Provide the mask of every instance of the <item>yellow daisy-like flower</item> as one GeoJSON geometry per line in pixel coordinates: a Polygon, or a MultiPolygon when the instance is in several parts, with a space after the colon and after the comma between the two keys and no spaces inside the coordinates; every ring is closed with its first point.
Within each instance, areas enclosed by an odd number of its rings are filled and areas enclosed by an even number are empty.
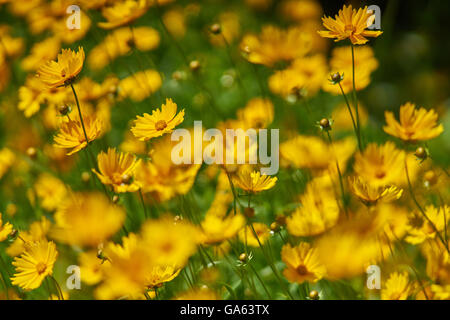
{"type": "Polygon", "coordinates": [[[112,29],[124,25],[128,24],[145,14],[149,5],[147,0],[125,0],[116,2],[113,6],[109,7],[105,7],[102,11],[102,15],[107,19],[107,22],[99,22],[98,26],[104,29],[112,29]]]}
{"type": "Polygon", "coordinates": [[[213,213],[207,213],[204,219],[201,224],[201,231],[202,229],[201,239],[202,243],[209,244],[217,244],[225,240],[230,239],[236,235],[240,229],[244,226],[245,222],[245,218],[241,214],[231,215],[225,217],[221,217],[213,213]]]}
{"type": "Polygon", "coordinates": [[[272,102],[268,99],[258,97],[252,99],[246,104],[245,108],[238,110],[237,115],[239,120],[240,120],[244,123],[246,128],[254,128],[256,129],[265,128],[273,121],[274,117],[274,107],[272,102]]]}
{"type": "Polygon", "coordinates": [[[382,34],[382,31],[377,31],[367,30],[365,29],[373,23],[372,18],[373,16],[371,12],[367,10],[367,7],[357,9],[352,9],[352,6],[345,6],[339,11],[338,15],[335,15],[335,19],[325,16],[322,18],[323,24],[327,31],[318,31],[319,35],[323,37],[335,39],[335,42],[349,38],[352,44],[364,44],[369,40],[365,37],[377,37],[382,34]]]}
{"type": "Polygon", "coordinates": [[[281,257],[283,262],[287,264],[287,268],[283,271],[283,275],[291,282],[303,283],[305,281],[312,282],[316,282],[322,278],[326,274],[326,269],[324,265],[320,263],[316,249],[312,248],[310,244],[302,241],[298,246],[293,247],[289,244],[283,245],[281,252],[281,257]]]}
{"type": "Polygon", "coordinates": [[[179,294],[173,299],[177,300],[220,300],[221,298],[218,293],[207,287],[201,287],[199,288],[194,288],[179,294]]]}
{"type": "Polygon", "coordinates": [[[2,219],[2,215],[0,212],[0,242],[4,241],[9,235],[12,232],[13,228],[13,227],[9,222],[3,223],[2,219]]]}
{"type": "Polygon", "coordinates": [[[403,190],[395,186],[374,186],[369,183],[365,181],[360,177],[349,178],[349,184],[351,192],[357,197],[364,203],[368,205],[372,205],[380,201],[385,202],[389,202],[397,200],[402,196],[403,190]]]}
{"type": "Polygon", "coordinates": [[[16,272],[11,279],[13,285],[17,285],[26,290],[30,290],[38,288],[47,275],[52,275],[53,271],[53,267],[57,257],[58,253],[54,242],[45,240],[34,242],[30,242],[25,244],[26,249],[21,256],[15,258],[12,263],[16,268],[16,272]]]}
{"type": "Polygon", "coordinates": [[[244,168],[240,170],[236,176],[233,176],[233,179],[237,186],[243,190],[251,193],[255,193],[270,189],[275,186],[278,177],[272,177],[267,175],[263,175],[258,171],[252,171],[249,167],[245,166],[244,168]]]}
{"type": "Polygon", "coordinates": [[[400,107],[400,123],[395,119],[393,113],[388,111],[385,112],[385,117],[387,125],[383,127],[385,132],[391,135],[399,138],[404,141],[410,142],[414,142],[428,140],[439,136],[444,130],[442,125],[437,125],[438,114],[433,109],[428,111],[424,108],[416,109],[414,104],[408,102],[400,107]]]}
{"type": "Polygon", "coordinates": [[[125,98],[127,97],[134,101],[139,102],[150,96],[160,88],[162,84],[162,79],[160,75],[157,71],[150,69],[141,71],[127,77],[121,80],[119,86],[119,92],[120,96],[125,98]]]}
{"type": "Polygon", "coordinates": [[[62,53],[58,54],[57,61],[50,61],[38,69],[37,75],[40,79],[47,87],[52,88],[70,84],[81,71],[82,69],[85,57],[84,49],[82,47],[78,47],[78,52],[73,51],[70,49],[62,49],[62,53]]]}
{"type": "MultiPolygon", "coordinates": [[[[72,120],[67,122],[62,123],[60,129],[58,133],[54,138],[54,146],[60,148],[74,148],[66,155],[71,155],[85,148],[88,144],[85,137],[81,121],[77,120],[72,120]]],[[[94,140],[101,136],[103,130],[102,126],[102,122],[97,118],[90,116],[83,116],[86,132],[89,142],[94,140]]]]}
{"type": "Polygon", "coordinates": [[[116,152],[116,148],[108,148],[107,153],[101,152],[97,157],[99,172],[92,168],[92,170],[103,184],[112,186],[115,193],[130,192],[136,192],[139,188],[139,184],[133,181],[135,168],[139,162],[136,157],[128,153],[116,152]]]}
{"type": "Polygon", "coordinates": [[[134,127],[131,128],[132,133],[141,141],[145,141],[155,137],[158,137],[171,132],[178,125],[184,121],[184,109],[177,114],[177,105],[170,99],[166,99],[166,103],[161,106],[161,109],[154,110],[151,115],[145,112],[143,116],[138,116],[134,123],[134,127]]]}
{"type": "Polygon", "coordinates": [[[414,287],[410,284],[408,274],[405,272],[401,273],[395,272],[390,275],[388,280],[386,281],[385,288],[381,290],[381,300],[406,300],[411,293],[414,287]]]}
{"type": "Polygon", "coordinates": [[[270,230],[267,225],[263,223],[256,222],[252,224],[254,231],[253,233],[252,227],[248,225],[243,229],[239,233],[239,238],[242,243],[247,243],[248,246],[259,247],[259,243],[264,244],[266,240],[270,237],[270,230]],[[256,237],[255,235],[256,232],[256,237]]]}
{"type": "Polygon", "coordinates": [[[448,223],[448,217],[450,217],[450,207],[446,205],[437,208],[431,205],[425,208],[425,213],[428,219],[418,212],[414,212],[409,216],[409,220],[406,229],[409,233],[405,239],[408,243],[415,244],[421,243],[428,239],[432,239],[436,238],[436,231],[441,232],[445,230],[448,223]]]}

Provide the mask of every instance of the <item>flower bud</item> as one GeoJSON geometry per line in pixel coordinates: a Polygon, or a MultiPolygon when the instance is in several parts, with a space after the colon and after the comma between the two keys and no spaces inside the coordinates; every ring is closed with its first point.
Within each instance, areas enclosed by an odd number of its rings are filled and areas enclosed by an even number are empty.
{"type": "Polygon", "coordinates": [[[420,159],[423,160],[425,160],[427,158],[428,154],[426,149],[422,147],[418,147],[415,152],[415,156],[420,159]]]}
{"type": "Polygon", "coordinates": [[[244,263],[245,262],[247,261],[248,255],[245,253],[241,253],[239,257],[239,260],[244,263]]]}
{"type": "Polygon", "coordinates": [[[33,159],[36,158],[37,154],[37,150],[33,147],[29,147],[26,151],[27,155],[31,158],[33,159]]]}
{"type": "Polygon", "coordinates": [[[192,60],[189,64],[190,69],[193,71],[197,71],[199,70],[201,66],[199,61],[197,60],[192,60]]]}
{"type": "Polygon", "coordinates": [[[220,34],[221,32],[221,27],[220,25],[216,23],[217,24],[213,24],[210,28],[210,32],[214,34],[220,34]]]}
{"type": "Polygon", "coordinates": [[[309,294],[309,298],[312,300],[318,300],[320,299],[319,294],[320,293],[316,290],[312,290],[309,294]]]}

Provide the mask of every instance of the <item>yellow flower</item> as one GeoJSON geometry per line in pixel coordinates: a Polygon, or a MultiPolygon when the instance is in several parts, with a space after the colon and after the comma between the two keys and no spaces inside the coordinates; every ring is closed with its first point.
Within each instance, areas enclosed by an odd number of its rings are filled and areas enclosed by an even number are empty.
{"type": "Polygon", "coordinates": [[[395,184],[405,175],[404,160],[405,155],[403,151],[396,149],[395,144],[391,142],[387,142],[381,146],[374,144],[369,144],[363,152],[363,153],[358,152],[355,156],[354,170],[356,174],[362,177],[366,181],[375,186],[385,186],[391,184],[395,184]]]}
{"type": "Polygon", "coordinates": [[[110,7],[104,7],[102,10],[102,14],[107,20],[107,22],[99,22],[98,26],[104,29],[112,29],[124,25],[128,24],[132,22],[140,17],[145,14],[147,10],[149,5],[148,0],[124,0],[116,2],[110,7]]]}
{"type": "Polygon", "coordinates": [[[320,185],[320,182],[313,181],[308,184],[306,191],[300,198],[301,205],[296,209],[292,215],[287,218],[286,223],[288,232],[295,236],[314,236],[322,233],[333,227],[337,223],[339,216],[339,205],[332,190],[328,187],[320,185]]]}
{"type": "Polygon", "coordinates": [[[134,175],[135,169],[139,162],[136,157],[127,153],[117,153],[115,148],[108,148],[108,153],[100,152],[97,157],[99,172],[92,168],[92,170],[103,184],[112,186],[115,193],[130,192],[134,192],[138,190],[139,186],[134,179],[134,175]]]}
{"type": "Polygon", "coordinates": [[[3,176],[13,164],[16,158],[15,154],[8,148],[3,148],[1,149],[0,150],[0,178],[4,177],[3,176]]]}
{"type": "Polygon", "coordinates": [[[409,282],[409,278],[406,272],[401,273],[395,272],[391,274],[386,282],[385,287],[381,291],[381,300],[405,300],[411,295],[413,288],[409,282]]]}
{"type": "Polygon", "coordinates": [[[247,243],[248,246],[257,247],[259,247],[259,243],[260,242],[262,246],[265,242],[270,236],[270,231],[269,227],[265,224],[264,223],[254,222],[256,223],[252,223],[252,225],[257,236],[257,238],[255,235],[253,231],[251,226],[248,225],[239,232],[239,238],[242,243],[247,243]]]}
{"type": "Polygon", "coordinates": [[[273,26],[264,26],[259,36],[250,34],[245,36],[244,37],[241,43],[241,49],[246,55],[247,60],[252,63],[265,65],[271,68],[277,61],[290,61],[303,56],[309,52],[311,45],[311,37],[296,26],[286,30],[282,30],[273,26]]]}
{"type": "Polygon", "coordinates": [[[221,300],[220,296],[216,292],[209,288],[205,286],[206,287],[194,288],[189,290],[181,293],[176,296],[175,299],[178,300],[221,300]]]}
{"type": "Polygon", "coordinates": [[[177,105],[170,99],[166,99],[166,103],[162,105],[160,109],[153,110],[150,116],[147,112],[142,116],[138,116],[134,123],[134,126],[130,129],[139,140],[144,141],[172,132],[176,126],[183,122],[184,118],[184,109],[177,114],[177,105]]]}
{"type": "Polygon", "coordinates": [[[238,110],[237,115],[239,120],[240,120],[244,123],[246,128],[256,128],[254,129],[266,128],[273,121],[274,115],[274,108],[273,104],[269,99],[261,98],[252,98],[246,105],[243,109],[238,110]]]}
{"type": "Polygon", "coordinates": [[[427,220],[422,214],[418,212],[414,212],[409,216],[409,220],[407,226],[408,235],[404,240],[410,243],[415,244],[421,243],[427,239],[434,239],[436,236],[436,228],[438,232],[442,232],[445,228],[448,223],[448,217],[450,217],[450,207],[444,204],[444,206],[437,208],[433,206],[427,206],[425,209],[425,213],[428,218],[427,220]],[[434,227],[430,224],[430,220],[434,226],[434,227]]]}
{"type": "Polygon", "coordinates": [[[372,205],[380,201],[385,202],[389,202],[397,200],[402,196],[403,190],[398,188],[395,186],[374,186],[369,183],[365,181],[360,177],[349,178],[349,184],[351,192],[357,197],[364,203],[368,205],[372,205]]]}
{"type": "MultiPolygon", "coordinates": [[[[333,120],[333,130],[343,131],[346,130],[353,130],[353,124],[348,109],[347,105],[344,103],[337,106],[333,111],[331,117],[333,120]]],[[[368,115],[365,107],[359,103],[358,105],[358,109],[360,120],[361,126],[365,126],[368,120],[368,115]]],[[[352,106],[350,106],[353,115],[355,115],[355,108],[352,106]]]]}
{"type": "Polygon", "coordinates": [[[146,284],[147,289],[155,289],[159,287],[166,282],[171,281],[178,276],[182,269],[173,266],[167,265],[157,265],[153,267],[150,273],[147,277],[146,284]]]}
{"type": "Polygon", "coordinates": [[[365,44],[368,40],[364,37],[377,37],[382,34],[382,31],[378,31],[366,30],[367,27],[374,23],[370,19],[373,17],[371,12],[367,10],[367,7],[357,9],[352,9],[352,6],[345,6],[344,6],[335,17],[335,19],[325,16],[322,18],[323,24],[327,31],[317,31],[323,37],[336,39],[335,42],[349,38],[352,44],[365,44]]]}
{"type": "Polygon", "coordinates": [[[34,188],[36,195],[40,200],[40,204],[45,210],[52,211],[56,209],[59,205],[65,198],[67,194],[67,189],[64,183],[60,180],[52,175],[48,173],[42,173],[38,178],[34,185],[34,188]]]}
{"type": "Polygon", "coordinates": [[[202,221],[201,226],[202,233],[201,238],[202,243],[209,244],[217,244],[226,240],[230,239],[236,235],[240,229],[244,226],[245,222],[245,218],[240,214],[233,215],[231,214],[227,216],[223,217],[217,215],[213,213],[207,213],[204,220],[202,221]]]}
{"type": "Polygon", "coordinates": [[[167,135],[153,145],[153,150],[150,152],[151,160],[141,162],[136,170],[136,180],[142,187],[142,192],[147,193],[151,193],[151,196],[158,201],[166,201],[177,195],[184,195],[190,190],[195,180],[198,171],[202,164],[177,165],[172,162],[171,156],[172,150],[176,143],[172,141],[170,135],[167,135]]]}
{"type": "Polygon", "coordinates": [[[410,142],[425,141],[439,136],[444,130],[442,125],[437,125],[437,121],[438,115],[433,109],[428,111],[424,108],[416,109],[414,104],[408,102],[400,107],[400,123],[395,119],[393,113],[388,111],[385,112],[385,116],[387,125],[383,127],[385,132],[391,135],[399,138],[404,141],[410,142]]]}
{"type": "Polygon", "coordinates": [[[213,45],[220,46],[226,46],[226,42],[231,43],[239,36],[240,32],[240,26],[239,17],[237,13],[232,11],[227,11],[220,14],[217,21],[220,26],[220,34],[210,34],[209,40],[213,45]]]}
{"type": "Polygon", "coordinates": [[[170,33],[174,36],[178,38],[181,38],[185,35],[186,31],[186,14],[182,8],[175,8],[165,12],[162,18],[163,18],[164,25],[165,25],[170,33]]]}
{"type": "Polygon", "coordinates": [[[250,167],[246,166],[238,171],[237,175],[233,176],[233,181],[235,182],[236,186],[247,192],[252,193],[256,193],[273,188],[275,185],[278,177],[272,177],[267,175],[263,175],[258,171],[251,171],[250,167]]]}
{"type": "MultiPolygon", "coordinates": [[[[374,54],[374,50],[369,46],[360,46],[354,48],[354,54],[355,68],[358,73],[363,72],[370,74],[378,68],[379,64],[374,54]]],[[[344,73],[351,78],[352,61],[352,51],[350,46],[343,46],[341,47],[337,47],[332,50],[330,61],[329,63],[332,70],[339,71],[340,73],[344,73]]]]}
{"type": "MultiPolygon", "coordinates": [[[[71,155],[83,149],[88,145],[86,141],[81,121],[79,120],[73,120],[66,122],[62,123],[60,129],[58,133],[54,138],[54,143],[55,147],[62,148],[74,148],[66,155],[71,155]]],[[[86,132],[89,142],[91,142],[99,137],[102,133],[102,123],[99,119],[92,116],[88,116],[84,115],[83,118],[86,132]]]]}
{"type": "Polygon", "coordinates": [[[153,263],[157,265],[166,265],[175,266],[181,268],[186,264],[190,256],[195,254],[198,236],[198,230],[191,224],[183,220],[179,221],[175,221],[173,216],[169,215],[165,215],[157,220],[149,220],[144,223],[141,232],[143,241],[148,247],[153,257],[153,263]]]}
{"type": "Polygon", "coordinates": [[[450,255],[441,242],[430,239],[432,240],[425,241],[421,247],[421,251],[426,259],[426,271],[431,280],[437,283],[450,283],[450,255]]]}
{"type": "Polygon", "coordinates": [[[26,71],[30,71],[37,70],[41,66],[51,60],[56,58],[61,47],[61,43],[59,39],[55,37],[51,37],[44,40],[35,44],[31,49],[31,53],[21,61],[21,67],[26,71]]]}
{"type": "Polygon", "coordinates": [[[62,53],[58,54],[57,61],[50,61],[45,64],[38,69],[37,74],[41,81],[45,84],[50,88],[53,88],[61,86],[70,84],[81,71],[82,69],[85,56],[83,48],[79,47],[77,52],[73,51],[70,49],[62,49],[62,53]]]}
{"type": "Polygon", "coordinates": [[[103,260],[98,257],[98,252],[93,250],[81,253],[79,257],[79,262],[81,277],[81,281],[89,285],[94,285],[100,282],[104,277],[103,270],[105,265],[111,263],[107,259],[103,260]]]}
{"type": "Polygon", "coordinates": [[[11,245],[6,249],[6,253],[10,256],[14,257],[20,255],[25,249],[25,243],[38,241],[45,240],[48,232],[51,226],[51,224],[49,220],[43,216],[41,220],[33,222],[30,226],[28,231],[24,231],[20,232],[20,237],[17,237],[11,245]]]}
{"type": "Polygon", "coordinates": [[[283,271],[283,275],[291,282],[303,283],[305,281],[312,282],[316,282],[322,278],[326,272],[325,267],[320,262],[315,248],[312,248],[310,244],[302,241],[298,246],[293,247],[289,244],[283,245],[281,252],[281,259],[286,264],[287,268],[283,271]]]}
{"type": "Polygon", "coordinates": [[[6,240],[11,233],[13,229],[13,227],[9,222],[3,223],[2,219],[2,215],[0,212],[0,242],[6,240]]]}
{"type": "Polygon", "coordinates": [[[56,225],[51,231],[52,237],[66,244],[82,246],[96,246],[103,242],[116,233],[121,227],[125,219],[125,212],[121,207],[114,205],[102,194],[98,192],[91,193],[75,193],[67,198],[54,215],[56,225]]]}
{"type": "Polygon", "coordinates": [[[141,71],[134,74],[126,78],[121,80],[119,86],[119,94],[123,97],[128,97],[132,100],[138,102],[143,100],[155,92],[160,88],[162,84],[162,80],[160,75],[157,71],[149,69],[150,70],[141,71]]]}
{"type": "Polygon", "coordinates": [[[45,239],[40,241],[27,243],[25,245],[25,252],[20,257],[16,257],[12,263],[16,268],[16,272],[11,279],[13,285],[17,285],[26,290],[30,290],[38,288],[47,275],[52,275],[53,271],[53,267],[58,254],[54,242],[49,242],[45,239]]]}

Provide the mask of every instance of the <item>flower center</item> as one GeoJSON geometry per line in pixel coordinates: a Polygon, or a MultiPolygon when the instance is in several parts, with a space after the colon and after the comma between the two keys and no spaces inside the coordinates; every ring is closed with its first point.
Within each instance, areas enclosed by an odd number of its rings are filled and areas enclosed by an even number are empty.
{"type": "Polygon", "coordinates": [[[376,178],[381,179],[385,177],[386,175],[386,173],[381,171],[380,171],[376,173],[376,178]]]}
{"type": "Polygon", "coordinates": [[[41,262],[39,262],[36,266],[36,271],[37,271],[39,275],[45,272],[46,268],[46,264],[45,264],[41,262]]]}
{"type": "Polygon", "coordinates": [[[164,120],[160,120],[158,121],[157,121],[155,125],[155,129],[158,131],[164,130],[167,126],[167,124],[164,120]]]}
{"type": "Polygon", "coordinates": [[[346,25],[344,29],[345,33],[346,32],[354,33],[356,31],[356,27],[354,25],[348,24],[350,25],[346,25]]]}
{"type": "Polygon", "coordinates": [[[297,273],[301,275],[306,275],[308,272],[307,268],[303,265],[299,265],[296,269],[297,273]]]}

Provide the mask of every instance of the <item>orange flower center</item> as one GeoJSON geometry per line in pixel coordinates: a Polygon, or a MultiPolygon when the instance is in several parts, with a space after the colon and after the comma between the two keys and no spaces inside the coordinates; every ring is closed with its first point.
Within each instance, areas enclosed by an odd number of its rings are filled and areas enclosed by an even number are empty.
{"type": "Polygon", "coordinates": [[[157,121],[155,125],[155,129],[158,131],[164,130],[167,126],[167,125],[166,121],[162,120],[158,120],[160,121],[157,121]]]}
{"type": "Polygon", "coordinates": [[[346,25],[344,29],[345,33],[346,32],[354,33],[356,31],[356,27],[355,26],[350,24],[351,25],[346,25]]]}
{"type": "Polygon", "coordinates": [[[46,268],[46,264],[41,262],[39,262],[36,266],[36,271],[37,271],[39,275],[45,272],[46,268]]]}
{"type": "Polygon", "coordinates": [[[307,268],[303,265],[299,265],[296,269],[297,273],[301,275],[306,275],[308,272],[307,268]]]}

